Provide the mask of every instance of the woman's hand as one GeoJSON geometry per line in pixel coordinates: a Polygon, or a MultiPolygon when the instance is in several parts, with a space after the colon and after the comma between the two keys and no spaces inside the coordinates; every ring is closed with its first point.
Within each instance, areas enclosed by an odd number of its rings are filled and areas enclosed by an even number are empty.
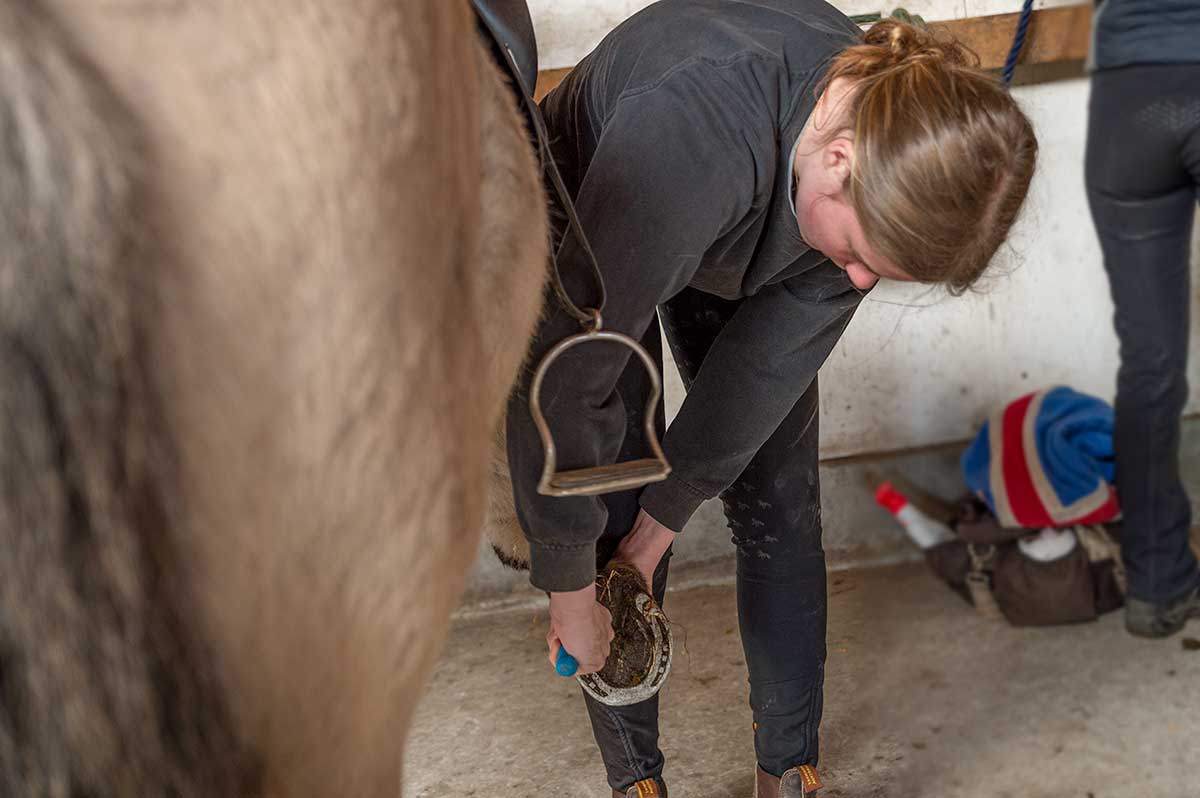
{"type": "Polygon", "coordinates": [[[648,589],[653,592],[653,574],[662,558],[675,539],[676,533],[659,523],[644,511],[640,510],[631,531],[620,543],[614,558],[634,565],[644,578],[648,589]]]}
{"type": "Polygon", "coordinates": [[[594,583],[578,591],[566,592],[551,592],[550,597],[550,629],[547,635],[548,655],[551,666],[555,665],[560,647],[564,647],[578,662],[578,676],[602,670],[609,654],[610,644],[614,636],[611,615],[607,609],[596,601],[596,588],[594,583]]]}

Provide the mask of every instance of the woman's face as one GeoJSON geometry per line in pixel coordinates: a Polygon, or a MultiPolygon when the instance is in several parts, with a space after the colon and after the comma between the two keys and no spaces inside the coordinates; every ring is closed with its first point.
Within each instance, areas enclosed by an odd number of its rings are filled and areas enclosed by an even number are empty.
{"type": "Polygon", "coordinates": [[[798,150],[794,166],[796,177],[795,202],[797,218],[801,236],[808,245],[824,254],[846,272],[855,287],[864,291],[870,289],[881,278],[910,282],[914,279],[896,264],[879,255],[866,239],[856,213],[846,200],[843,189],[853,154],[852,142],[844,138],[835,138],[816,151],[805,154],[798,150]]]}

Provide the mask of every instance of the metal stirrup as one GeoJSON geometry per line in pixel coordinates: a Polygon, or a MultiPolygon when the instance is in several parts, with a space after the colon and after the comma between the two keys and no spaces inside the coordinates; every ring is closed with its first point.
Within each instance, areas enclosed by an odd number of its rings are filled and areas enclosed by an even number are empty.
{"type": "Polygon", "coordinates": [[[655,431],[655,410],[663,390],[657,364],[639,343],[627,335],[602,329],[602,320],[598,312],[593,311],[593,322],[588,330],[560,341],[544,356],[534,374],[530,387],[529,408],[544,447],[544,465],[538,488],[540,494],[554,497],[587,496],[635,488],[666,479],[671,471],[655,431]],[[557,472],[556,445],[541,408],[540,397],[543,380],[553,362],[571,348],[590,342],[611,342],[623,345],[633,350],[644,364],[651,381],[651,390],[645,410],[644,430],[653,456],[614,464],[557,472]]]}

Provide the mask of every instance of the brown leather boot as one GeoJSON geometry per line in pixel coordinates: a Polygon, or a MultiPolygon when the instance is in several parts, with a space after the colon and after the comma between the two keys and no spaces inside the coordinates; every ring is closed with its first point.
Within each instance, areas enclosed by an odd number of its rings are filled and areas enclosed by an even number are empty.
{"type": "Polygon", "coordinates": [[[664,782],[653,778],[639,781],[628,788],[626,792],[613,791],[613,798],[667,798],[667,790],[664,782]]]}
{"type": "Polygon", "coordinates": [[[772,776],[759,767],[756,772],[756,798],[806,798],[810,796],[817,796],[822,784],[815,769],[807,764],[789,769],[780,777],[772,776]]]}

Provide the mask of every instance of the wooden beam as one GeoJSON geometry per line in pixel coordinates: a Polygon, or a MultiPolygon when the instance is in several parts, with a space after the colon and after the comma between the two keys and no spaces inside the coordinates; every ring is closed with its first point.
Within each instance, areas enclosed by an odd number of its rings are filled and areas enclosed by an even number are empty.
{"type": "MultiPolygon", "coordinates": [[[[1058,7],[1033,12],[1019,64],[1048,64],[1081,61],[1086,58],[1090,39],[1092,6],[1088,4],[1058,7]]],[[[998,69],[1002,67],[1009,52],[1020,14],[1012,13],[930,23],[930,27],[944,31],[965,44],[978,54],[985,69],[998,69]]]]}
{"type": "MultiPolygon", "coordinates": [[[[1019,64],[1047,64],[1082,61],[1086,57],[1090,39],[1092,8],[1090,3],[1034,11],[1019,64]]],[[[980,56],[982,68],[997,69],[1002,67],[1009,51],[1020,14],[1012,13],[933,22],[929,25],[963,42],[980,56]]],[[[553,69],[540,72],[534,96],[539,100],[560,83],[570,69],[553,69]]]]}
{"type": "Polygon", "coordinates": [[[539,71],[537,83],[535,90],[535,99],[539,101],[562,81],[571,70],[568,68],[562,68],[558,69],[539,71]]]}

